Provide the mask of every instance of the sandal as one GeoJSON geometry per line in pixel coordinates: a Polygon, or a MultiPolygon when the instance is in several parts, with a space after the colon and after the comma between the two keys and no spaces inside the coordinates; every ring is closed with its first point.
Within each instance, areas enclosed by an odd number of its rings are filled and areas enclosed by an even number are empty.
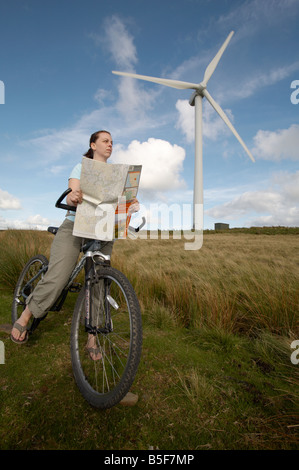
{"type": "Polygon", "coordinates": [[[23,340],[17,339],[15,339],[12,335],[12,333],[10,336],[11,340],[15,343],[19,344],[23,344],[27,342],[28,340],[28,333],[27,326],[23,326],[16,321],[13,326],[13,328],[17,329],[21,334],[20,337],[26,330],[26,334],[23,340]]]}

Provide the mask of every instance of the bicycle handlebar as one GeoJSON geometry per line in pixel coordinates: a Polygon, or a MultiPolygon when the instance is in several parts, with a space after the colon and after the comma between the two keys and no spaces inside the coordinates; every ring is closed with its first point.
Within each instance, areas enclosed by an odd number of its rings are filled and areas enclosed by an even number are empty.
{"type": "MultiPolygon", "coordinates": [[[[69,188],[63,192],[56,202],[55,207],[71,211],[76,212],[76,207],[74,206],[70,206],[61,202],[72,190],[73,189],[69,188]]],[[[146,221],[145,217],[142,217],[142,222],[140,226],[136,228],[134,228],[130,226],[129,227],[130,230],[136,232],[136,233],[145,225],[146,221]]]]}
{"type": "Polygon", "coordinates": [[[56,202],[55,207],[63,209],[68,210],[75,212],[76,211],[76,207],[74,206],[70,206],[66,204],[61,203],[61,202],[72,190],[73,189],[69,188],[67,190],[63,192],[63,193],[58,199],[56,202]]]}

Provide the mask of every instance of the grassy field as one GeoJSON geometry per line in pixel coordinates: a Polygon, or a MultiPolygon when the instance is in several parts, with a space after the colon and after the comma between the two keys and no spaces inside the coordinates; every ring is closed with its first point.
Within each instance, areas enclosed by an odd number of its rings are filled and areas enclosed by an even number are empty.
{"type": "MultiPolygon", "coordinates": [[[[299,449],[299,411],[298,402],[299,365],[291,362],[291,342],[299,338],[299,234],[297,229],[274,228],[270,229],[234,230],[218,233],[212,231],[205,233],[203,247],[198,251],[184,251],[184,240],[129,240],[115,242],[112,264],[126,274],[133,284],[141,303],[144,331],[144,341],[142,359],[132,391],[140,396],[138,402],[132,409],[119,405],[105,412],[92,409],[83,399],[76,388],[72,375],[69,346],[70,325],[76,294],[70,294],[62,312],[49,314],[25,346],[13,345],[4,329],[0,330],[0,339],[5,345],[5,364],[0,365],[0,449],[158,449],[162,450],[285,449],[299,449]]],[[[0,256],[0,286],[1,290],[0,325],[9,323],[13,288],[21,268],[31,255],[41,252],[48,255],[52,236],[44,232],[9,231],[0,233],[2,252],[0,256]]]]}

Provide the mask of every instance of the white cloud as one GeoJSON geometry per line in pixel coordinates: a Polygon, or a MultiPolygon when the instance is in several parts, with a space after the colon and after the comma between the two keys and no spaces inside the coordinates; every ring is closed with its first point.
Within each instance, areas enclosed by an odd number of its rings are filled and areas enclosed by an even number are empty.
{"type": "Polygon", "coordinates": [[[38,214],[37,214],[33,216],[29,216],[25,222],[32,226],[44,226],[48,227],[50,223],[50,220],[38,214]]]}
{"type": "Polygon", "coordinates": [[[238,31],[238,38],[246,38],[257,34],[260,30],[264,30],[270,24],[273,28],[278,23],[287,22],[295,17],[298,6],[298,0],[270,0],[261,2],[260,0],[251,0],[253,1],[239,2],[235,8],[235,4],[229,13],[220,16],[216,23],[214,21],[210,26],[214,29],[218,30],[221,28],[226,31],[232,28],[238,31]]]}
{"type": "MultiPolygon", "coordinates": [[[[133,37],[128,30],[123,20],[116,15],[113,15],[105,20],[103,24],[103,34],[90,34],[96,44],[101,47],[110,54],[111,58],[118,70],[129,72],[135,71],[134,68],[138,61],[137,52],[133,37]]],[[[144,115],[146,110],[150,109],[154,93],[153,91],[144,90],[138,80],[119,76],[116,81],[119,95],[116,107],[126,120],[130,120],[134,118],[139,118],[139,121],[144,115]]],[[[97,99],[102,98],[105,93],[100,89],[96,94],[97,99]]]]}
{"type": "Polygon", "coordinates": [[[179,114],[176,127],[182,131],[186,138],[189,143],[194,141],[195,124],[194,107],[190,107],[188,100],[178,100],[176,103],[176,108],[179,114]]]}
{"type": "Polygon", "coordinates": [[[246,225],[274,225],[299,226],[299,171],[295,173],[282,172],[275,174],[269,183],[269,187],[265,190],[247,191],[242,194],[237,196],[232,200],[207,210],[205,214],[215,219],[236,220],[246,216],[247,220],[246,225]]]}
{"type": "Polygon", "coordinates": [[[147,91],[140,86],[138,80],[126,77],[122,77],[118,76],[118,91],[119,95],[116,107],[117,109],[126,120],[132,122],[133,120],[141,122],[143,122],[146,127],[146,125],[144,121],[147,120],[146,115],[147,112],[152,106],[155,93],[151,91],[147,91]]]}
{"type": "Polygon", "coordinates": [[[266,216],[261,216],[254,219],[251,219],[250,226],[288,226],[286,227],[298,226],[299,216],[299,209],[294,207],[293,208],[289,208],[287,212],[278,214],[273,214],[266,216]]]}
{"type": "Polygon", "coordinates": [[[238,196],[233,200],[217,206],[213,208],[206,211],[207,214],[215,218],[224,218],[226,219],[240,217],[244,215],[249,212],[253,211],[258,212],[271,211],[275,205],[276,206],[280,204],[281,196],[275,192],[267,191],[248,191],[238,196]]]}
{"type": "Polygon", "coordinates": [[[280,186],[285,196],[288,200],[290,204],[299,204],[299,170],[295,173],[289,173],[284,171],[278,173],[274,175],[273,180],[274,185],[280,186]]]}
{"type": "Polygon", "coordinates": [[[103,88],[99,88],[96,92],[94,96],[94,98],[97,103],[102,106],[105,100],[107,99],[111,99],[113,96],[112,92],[104,89],[103,88]]]}
{"type": "Polygon", "coordinates": [[[254,138],[254,142],[255,146],[252,151],[257,158],[274,161],[278,161],[284,159],[299,160],[299,125],[293,124],[287,129],[282,129],[275,131],[267,131],[259,130],[254,138]]]}
{"type": "Polygon", "coordinates": [[[268,87],[290,76],[294,72],[299,71],[299,61],[292,63],[292,64],[276,68],[269,71],[259,73],[255,71],[255,75],[248,80],[244,82],[239,84],[239,87],[235,87],[229,91],[229,95],[230,99],[237,98],[246,98],[254,94],[258,90],[259,92],[262,87],[268,87]]]}
{"type": "Polygon", "coordinates": [[[89,133],[81,118],[81,128],[79,123],[72,128],[51,131],[44,135],[26,141],[21,143],[22,147],[30,149],[31,153],[36,152],[38,153],[38,158],[35,158],[33,162],[28,162],[28,166],[30,164],[35,167],[48,165],[50,162],[59,161],[63,155],[78,155],[78,148],[84,148],[88,149],[88,145],[89,133]]]}
{"type": "Polygon", "coordinates": [[[6,191],[0,189],[0,209],[7,210],[12,210],[10,209],[16,210],[21,209],[21,204],[18,198],[10,194],[6,191]]]}
{"type": "Polygon", "coordinates": [[[56,176],[57,175],[65,171],[68,168],[64,165],[55,165],[51,167],[48,171],[52,174],[56,176]]]}
{"type": "MultiPolygon", "coordinates": [[[[96,109],[88,114],[84,114],[74,125],[63,129],[47,131],[44,135],[25,141],[19,144],[26,149],[30,149],[31,154],[37,154],[33,161],[29,160],[27,165],[31,165],[35,168],[38,166],[47,166],[51,163],[61,160],[62,157],[69,156],[72,160],[80,158],[88,149],[89,138],[92,133],[99,129],[99,123],[104,123],[108,131],[112,128],[118,129],[120,124],[115,116],[115,111],[113,107],[101,107],[101,109],[96,109]]],[[[63,163],[66,163],[65,158],[63,163]]]]}
{"type": "Polygon", "coordinates": [[[183,168],[183,162],[185,158],[185,151],[181,146],[173,145],[166,141],[158,139],[151,138],[144,142],[140,142],[136,140],[132,141],[126,149],[121,146],[115,147],[111,161],[115,163],[142,164],[142,169],[140,189],[147,191],[168,191],[185,187],[185,183],[181,175],[183,168]]]}
{"type": "Polygon", "coordinates": [[[108,17],[104,22],[104,35],[93,35],[93,36],[98,44],[103,44],[112,55],[117,65],[121,67],[132,67],[138,61],[136,48],[134,44],[134,38],[128,31],[123,21],[118,16],[114,15],[112,17],[108,17]]]}
{"type": "Polygon", "coordinates": [[[31,216],[24,220],[20,219],[6,219],[0,216],[0,229],[4,230],[9,229],[15,229],[19,230],[23,229],[34,230],[47,230],[48,226],[51,225],[50,220],[38,214],[37,215],[31,216]]]}

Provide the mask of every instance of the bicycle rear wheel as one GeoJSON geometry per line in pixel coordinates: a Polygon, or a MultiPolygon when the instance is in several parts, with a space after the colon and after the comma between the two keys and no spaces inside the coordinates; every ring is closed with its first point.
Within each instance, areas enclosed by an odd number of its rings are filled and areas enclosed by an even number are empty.
{"type": "Polygon", "coordinates": [[[85,327],[85,288],[83,287],[76,302],[71,329],[71,355],[74,377],[80,391],[86,400],[94,407],[103,409],[110,408],[120,402],[129,390],[134,380],[138,367],[141,355],[142,343],[142,325],[140,307],[137,297],[129,281],[121,272],[111,267],[97,267],[98,282],[93,283],[91,291],[92,315],[96,322],[96,346],[99,350],[102,357],[94,360],[95,356],[91,357],[86,349],[88,334],[85,327]]]}
{"type": "MultiPolygon", "coordinates": [[[[27,262],[22,271],[17,282],[14,292],[11,315],[12,324],[14,324],[20,316],[26,306],[26,299],[33,291],[38,282],[42,279],[44,275],[47,270],[48,264],[47,258],[43,255],[40,254],[33,257],[27,262]]],[[[28,330],[30,329],[30,325],[28,325],[28,330]]]]}

